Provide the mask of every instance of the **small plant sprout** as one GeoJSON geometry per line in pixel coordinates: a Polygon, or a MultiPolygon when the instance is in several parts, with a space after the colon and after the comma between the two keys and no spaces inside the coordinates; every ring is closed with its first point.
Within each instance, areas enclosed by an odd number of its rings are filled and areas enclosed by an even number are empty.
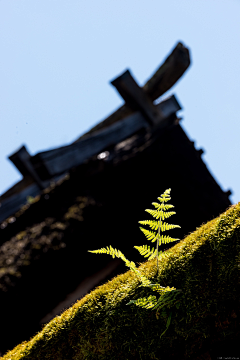
{"type": "MultiPolygon", "coordinates": [[[[139,252],[142,255],[150,260],[156,257],[157,261],[157,274],[158,272],[158,263],[160,258],[168,256],[167,252],[163,253],[158,251],[159,246],[164,243],[167,243],[180,240],[169,236],[164,236],[160,233],[168,230],[180,227],[180,226],[167,223],[163,221],[176,213],[173,211],[165,211],[172,208],[175,206],[166,203],[171,199],[169,194],[170,194],[171,189],[167,189],[159,198],[158,196],[159,203],[154,202],[155,210],[146,209],[145,211],[151,214],[156,220],[152,220],[138,221],[142,225],[149,225],[153,231],[140,227],[140,230],[143,232],[147,239],[153,242],[157,241],[156,248],[151,249],[148,245],[140,246],[134,246],[139,252]]],[[[164,287],[159,284],[152,284],[150,280],[145,277],[138,269],[133,261],[127,260],[120,250],[114,249],[111,245],[108,247],[96,250],[88,251],[94,253],[105,253],[110,255],[114,258],[116,257],[121,258],[130,269],[138,276],[142,283],[140,286],[146,287],[150,287],[152,291],[156,291],[161,295],[158,299],[154,296],[151,295],[147,298],[140,298],[136,300],[131,300],[127,305],[133,304],[148,309],[156,309],[159,311],[161,308],[168,307],[179,301],[177,299],[178,293],[183,290],[176,290],[176,288],[164,287]]],[[[166,330],[162,333],[160,337],[165,333],[170,324],[172,312],[168,318],[166,330]]],[[[155,316],[158,318],[158,311],[155,316]]]]}

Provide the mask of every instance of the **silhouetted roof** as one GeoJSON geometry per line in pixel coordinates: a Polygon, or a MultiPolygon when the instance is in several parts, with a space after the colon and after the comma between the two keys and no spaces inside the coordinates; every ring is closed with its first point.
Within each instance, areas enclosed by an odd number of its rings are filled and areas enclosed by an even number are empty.
{"type": "Polygon", "coordinates": [[[28,153],[27,148],[23,146],[13,154],[9,158],[21,173],[24,178],[1,196],[0,221],[5,220],[27,203],[27,199],[38,195],[54,181],[61,179],[72,168],[79,165],[93,156],[99,153],[111,144],[116,144],[133,134],[140,129],[150,126],[167,125],[162,121],[181,108],[174,97],[162,102],[157,106],[153,105],[151,101],[155,100],[170,88],[182,75],[190,65],[189,50],[179,42],[164,62],[144,86],[140,88],[132,77],[129,71],[127,71],[116,79],[111,82],[117,89],[125,101],[125,105],[120,108],[107,118],[78,139],[72,144],[55,149],[42,152],[32,156],[28,153]]]}
{"type": "Polygon", "coordinates": [[[178,238],[182,238],[201,224],[219,215],[231,204],[228,198],[229,193],[223,192],[208,170],[201,158],[202,150],[196,150],[181,126],[177,114],[180,106],[174,95],[156,105],[149,101],[149,96],[136,84],[129,71],[114,79],[114,85],[126,101],[125,109],[129,111],[128,116],[109,123],[103,121],[100,126],[68,146],[44,152],[31,157],[24,148],[11,157],[24,176],[24,180],[3,196],[2,209],[5,201],[13,201],[13,197],[28,196],[27,189],[35,187],[37,197],[27,199],[27,203],[15,210],[9,205],[10,216],[1,223],[0,234],[0,298],[1,306],[0,310],[1,328],[3,332],[0,351],[4,351],[27,339],[40,329],[42,319],[55,308],[86,279],[97,274],[102,269],[113,261],[111,269],[105,280],[125,270],[125,266],[106,256],[95,257],[86,251],[111,245],[121,251],[135,262],[142,260],[133,248],[134,245],[142,245],[143,238],[138,228],[138,221],[145,218],[144,210],[167,188],[172,188],[172,202],[175,206],[176,212],[174,223],[181,225],[181,230],[174,230],[178,238]]]}

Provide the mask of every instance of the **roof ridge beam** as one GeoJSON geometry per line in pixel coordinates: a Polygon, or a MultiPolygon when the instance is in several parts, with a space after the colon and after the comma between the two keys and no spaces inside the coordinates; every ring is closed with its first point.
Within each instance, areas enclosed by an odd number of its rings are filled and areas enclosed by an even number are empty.
{"type": "Polygon", "coordinates": [[[131,74],[129,70],[126,70],[123,74],[119,76],[110,83],[116,88],[119,93],[123,98],[128,106],[134,111],[140,111],[146,119],[151,126],[156,126],[164,117],[164,116],[160,109],[153,104],[152,101],[145,91],[139,86],[131,74]]]}

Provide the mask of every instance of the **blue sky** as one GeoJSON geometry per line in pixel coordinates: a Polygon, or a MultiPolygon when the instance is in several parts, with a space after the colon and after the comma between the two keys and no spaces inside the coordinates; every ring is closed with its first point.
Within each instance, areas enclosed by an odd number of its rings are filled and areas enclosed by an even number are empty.
{"type": "Polygon", "coordinates": [[[31,155],[73,142],[78,137],[115,110],[124,102],[109,82],[129,68],[140,86],[144,84],[178,42],[182,41],[191,51],[192,65],[180,80],[166,95],[175,94],[183,108],[179,114],[183,119],[181,124],[190,139],[194,141],[197,149],[202,148],[205,152],[202,157],[212,175],[224,191],[231,189],[233,194],[230,198],[233,203],[240,201],[240,166],[239,162],[240,146],[239,136],[240,132],[239,97],[240,91],[240,0],[147,0],[91,0],[87,1],[75,0],[0,0],[0,46],[1,50],[0,65],[0,119],[1,123],[0,142],[0,195],[21,179],[21,175],[7,158],[24,144],[31,155]]]}

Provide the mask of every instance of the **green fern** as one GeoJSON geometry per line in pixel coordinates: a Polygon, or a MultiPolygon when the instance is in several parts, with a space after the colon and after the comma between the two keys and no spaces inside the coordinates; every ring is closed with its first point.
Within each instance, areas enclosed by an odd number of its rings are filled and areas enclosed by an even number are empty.
{"type": "MultiPolygon", "coordinates": [[[[165,212],[175,206],[168,204],[164,204],[171,199],[169,194],[170,194],[171,189],[167,189],[158,199],[160,203],[151,203],[155,206],[156,210],[145,209],[145,211],[149,213],[157,220],[151,220],[139,221],[140,224],[145,225],[149,225],[151,229],[156,231],[151,231],[141,227],[139,229],[143,232],[147,239],[153,242],[157,241],[156,249],[146,245],[140,246],[134,246],[139,252],[142,255],[149,260],[157,258],[157,273],[158,271],[158,260],[164,257],[168,257],[171,252],[167,251],[166,252],[158,251],[159,245],[179,240],[180,239],[173,238],[169,236],[164,236],[160,233],[181,226],[170,224],[163,221],[176,213],[172,211],[165,212]]],[[[156,316],[158,319],[159,310],[165,307],[169,307],[176,303],[178,295],[182,290],[177,290],[173,287],[163,287],[158,284],[151,284],[150,280],[145,277],[137,268],[135,263],[128,260],[121,251],[114,249],[111,245],[108,247],[90,251],[92,253],[102,254],[103,253],[111,255],[113,258],[117,257],[122,259],[129,268],[138,276],[141,281],[141,286],[148,287],[160,294],[160,296],[157,300],[156,296],[151,295],[147,298],[140,298],[136,300],[132,300],[126,305],[134,304],[143,308],[150,309],[157,309],[156,316]]],[[[166,330],[162,333],[160,337],[165,333],[170,324],[172,313],[172,311],[168,317],[166,330]]]]}
{"type": "Polygon", "coordinates": [[[143,286],[147,286],[151,283],[150,282],[136,267],[136,265],[135,263],[128,260],[126,258],[122,253],[121,251],[113,248],[112,248],[110,244],[110,247],[100,249],[96,250],[90,251],[89,252],[101,254],[101,253],[105,253],[110,255],[114,258],[116,257],[121,258],[130,269],[135,272],[138,277],[140,278],[143,285],[143,286]]]}
{"type": "Polygon", "coordinates": [[[171,242],[179,240],[179,239],[161,235],[160,232],[162,232],[176,228],[180,228],[180,226],[167,223],[167,222],[162,221],[167,218],[177,213],[173,212],[175,211],[170,211],[166,212],[166,210],[174,207],[173,205],[164,203],[167,202],[171,199],[169,194],[170,194],[171,189],[167,189],[158,199],[160,203],[153,202],[152,205],[154,205],[157,210],[148,209],[144,210],[151,215],[159,221],[151,220],[139,221],[140,224],[144,225],[148,225],[153,230],[157,230],[157,232],[148,230],[144,228],[140,227],[140,230],[143,232],[147,239],[153,242],[157,241],[156,250],[144,247],[144,246],[140,247],[134,246],[144,257],[149,257],[149,261],[155,257],[157,258],[157,272],[158,270],[158,261],[161,255],[158,251],[158,247],[162,244],[171,242]]]}

